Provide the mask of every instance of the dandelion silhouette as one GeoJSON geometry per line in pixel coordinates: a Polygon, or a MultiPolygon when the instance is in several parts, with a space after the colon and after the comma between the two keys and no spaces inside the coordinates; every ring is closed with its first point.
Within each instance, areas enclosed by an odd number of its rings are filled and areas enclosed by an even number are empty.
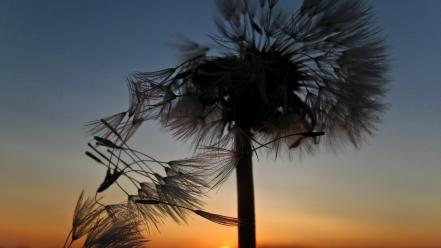
{"type": "Polygon", "coordinates": [[[277,1],[217,0],[216,4],[220,13],[216,20],[218,33],[210,36],[218,50],[186,39],[177,45],[185,61],[177,66],[158,71],[133,73],[128,79],[130,105],[128,110],[89,124],[91,132],[95,135],[96,145],[89,144],[92,151],[86,154],[107,168],[107,173],[98,193],[115,184],[129,195],[127,191],[117,183],[119,179],[125,177],[138,189],[138,194],[130,196],[127,204],[123,208],[136,215],[139,219],[156,226],[161,223],[164,216],[170,216],[177,222],[185,221],[185,214],[191,212],[215,222],[228,225],[239,224],[239,248],[255,247],[254,195],[252,171],[252,156],[263,149],[277,157],[278,153],[295,154],[313,153],[321,147],[335,149],[348,143],[358,147],[367,136],[372,135],[385,107],[383,100],[386,91],[387,75],[386,53],[380,31],[372,22],[372,10],[363,0],[304,0],[300,9],[293,13],[285,13],[276,8],[277,1]],[[191,158],[164,162],[130,148],[126,143],[144,121],[157,120],[179,140],[191,140],[197,153],[191,158]],[[236,169],[238,197],[238,219],[197,210],[202,206],[201,198],[208,189],[221,185],[229,176],[236,169]]]}

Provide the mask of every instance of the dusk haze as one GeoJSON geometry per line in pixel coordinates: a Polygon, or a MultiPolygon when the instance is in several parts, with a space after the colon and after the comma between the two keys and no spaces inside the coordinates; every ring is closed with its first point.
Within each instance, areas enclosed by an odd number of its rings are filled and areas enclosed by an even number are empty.
{"type": "Polygon", "coordinates": [[[0,8],[0,248],[115,247],[188,248],[319,248],[323,247],[372,248],[441,248],[441,86],[439,74],[441,69],[441,0],[220,0],[108,1],[2,0],[0,8]]]}

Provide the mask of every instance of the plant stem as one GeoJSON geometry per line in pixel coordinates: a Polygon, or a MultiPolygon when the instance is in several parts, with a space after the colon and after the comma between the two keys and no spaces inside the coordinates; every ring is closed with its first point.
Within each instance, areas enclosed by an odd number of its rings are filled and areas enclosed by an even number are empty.
{"type": "Polygon", "coordinates": [[[63,246],[63,248],[66,247],[67,241],[68,243],[69,238],[71,235],[73,231],[72,227],[67,237],[63,246]]]}
{"type": "Polygon", "coordinates": [[[255,227],[255,219],[254,196],[253,176],[252,165],[252,152],[251,137],[249,132],[245,133],[235,133],[235,145],[236,149],[239,153],[239,160],[236,168],[237,188],[238,216],[239,220],[238,235],[239,248],[256,248],[255,227]]]}
{"type": "Polygon", "coordinates": [[[72,243],[75,241],[71,239],[71,240],[68,246],[66,247],[69,248],[70,248],[72,244],[72,243]]]}

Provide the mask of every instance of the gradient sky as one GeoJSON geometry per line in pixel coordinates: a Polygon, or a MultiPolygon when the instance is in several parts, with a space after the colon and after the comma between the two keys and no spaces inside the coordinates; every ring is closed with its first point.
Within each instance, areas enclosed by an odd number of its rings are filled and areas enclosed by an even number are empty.
{"type": "MultiPolygon", "coordinates": [[[[201,41],[208,41],[206,35],[214,32],[213,17],[215,10],[211,1],[44,1],[1,0],[0,6],[0,247],[60,247],[69,230],[75,202],[82,188],[91,196],[104,175],[105,171],[83,155],[88,139],[83,126],[85,122],[127,109],[128,97],[125,79],[130,72],[155,70],[175,64],[176,53],[167,45],[179,34],[201,41]]],[[[257,226],[257,242],[262,245],[365,246],[441,246],[441,34],[441,0],[390,1],[372,1],[377,19],[387,36],[391,62],[391,89],[387,97],[390,106],[376,135],[358,150],[346,148],[336,154],[324,151],[314,156],[292,161],[264,159],[255,164],[255,179],[257,226]]],[[[196,217],[190,217],[188,225],[179,225],[169,222],[161,227],[161,233],[153,231],[150,236],[152,248],[190,247],[199,248],[234,247],[236,240],[236,228],[219,226],[196,217]]],[[[185,144],[176,142],[155,123],[147,123],[131,142],[138,148],[165,160],[185,157],[189,152],[185,144]]],[[[205,209],[228,215],[236,215],[235,181],[233,176],[220,190],[210,194],[205,209]]],[[[282,5],[294,9],[301,1],[282,1],[282,5]]],[[[106,196],[116,198],[111,190],[106,196]]]]}

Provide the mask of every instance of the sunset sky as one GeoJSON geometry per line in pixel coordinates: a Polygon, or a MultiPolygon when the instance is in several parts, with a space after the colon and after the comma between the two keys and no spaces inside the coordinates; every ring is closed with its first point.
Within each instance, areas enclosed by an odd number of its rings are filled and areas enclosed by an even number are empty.
{"type": "MultiPolygon", "coordinates": [[[[106,172],[84,155],[88,138],[84,126],[86,122],[128,109],[128,95],[125,79],[130,72],[154,70],[176,65],[176,52],[168,45],[180,34],[198,41],[209,42],[207,35],[216,31],[212,21],[216,10],[211,0],[164,1],[43,1],[1,0],[0,8],[0,247],[43,248],[61,247],[70,229],[74,207],[81,190],[92,196],[106,172]]],[[[282,156],[276,161],[271,158],[260,158],[255,164],[255,180],[257,227],[257,243],[262,247],[294,247],[298,245],[320,247],[441,247],[441,0],[378,0],[372,2],[377,22],[384,30],[390,55],[390,90],[387,97],[389,107],[377,132],[358,150],[346,147],[337,152],[323,151],[311,157],[291,160],[282,156]]],[[[235,227],[220,226],[194,216],[189,216],[188,225],[177,225],[170,220],[149,234],[149,248],[189,247],[194,248],[234,248],[237,241],[235,227]]],[[[176,141],[154,121],[144,125],[131,142],[134,147],[165,160],[187,157],[192,153],[188,144],[176,141]]],[[[237,216],[234,174],[220,189],[210,193],[206,203],[206,210],[226,215],[237,216]]],[[[280,3],[285,8],[295,10],[301,2],[285,0],[280,3]]],[[[103,194],[108,199],[125,199],[115,189],[103,194]]]]}

